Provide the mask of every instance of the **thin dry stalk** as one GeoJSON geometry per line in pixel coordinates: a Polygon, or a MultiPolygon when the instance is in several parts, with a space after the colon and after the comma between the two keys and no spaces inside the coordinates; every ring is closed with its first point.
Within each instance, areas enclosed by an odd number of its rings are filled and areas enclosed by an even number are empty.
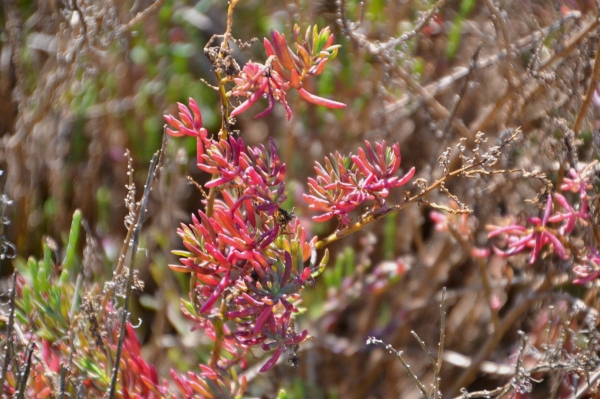
{"type": "Polygon", "coordinates": [[[445,339],[445,323],[446,311],[445,307],[446,293],[446,287],[442,287],[442,297],[440,305],[440,337],[438,345],[438,356],[437,361],[434,368],[434,399],[440,399],[440,391],[439,387],[440,383],[440,374],[443,361],[443,355],[445,339]]]}
{"type": "Polygon", "coordinates": [[[513,56],[512,51],[512,46],[509,37],[508,33],[508,29],[503,18],[499,9],[493,4],[491,0],[484,0],[484,2],[490,11],[492,15],[492,19],[496,27],[496,30],[502,34],[505,49],[506,59],[507,79],[510,87],[515,87],[517,83],[516,80],[517,77],[512,60],[513,56]]]}
{"type": "MultiPolygon", "coordinates": [[[[581,18],[581,13],[577,12],[571,12],[561,19],[544,28],[516,41],[512,47],[513,54],[522,54],[530,50],[534,45],[547,36],[561,28],[567,22],[581,18]]],[[[469,67],[457,67],[453,72],[425,86],[424,88],[432,97],[442,92],[469,73],[469,67]]],[[[505,49],[477,61],[477,70],[493,66],[506,57],[506,51],[505,49]]],[[[386,113],[392,113],[405,108],[410,102],[410,95],[404,95],[393,103],[386,105],[385,109],[386,113]]],[[[583,35],[576,41],[567,41],[573,46],[565,48],[564,51],[568,48],[569,52],[573,50],[579,41],[593,30],[599,24],[595,22],[590,25],[586,25],[579,33],[583,35]]],[[[549,61],[545,62],[540,65],[540,70],[552,65],[555,55],[549,61]]],[[[472,128],[471,131],[476,133],[478,129],[472,128]]]]}
{"type": "MultiPolygon", "coordinates": [[[[121,249],[116,267],[113,273],[113,276],[118,276],[120,275],[125,263],[127,251],[128,251],[130,242],[134,233],[136,223],[131,223],[129,227],[121,249]]],[[[102,323],[103,318],[106,312],[108,302],[112,296],[114,292],[113,286],[107,286],[107,288],[102,301],[99,308],[99,313],[97,317],[99,323],[102,323]]],[[[135,216],[135,220],[139,220],[140,208],[138,207],[135,216]]]]}
{"type": "Polygon", "coordinates": [[[423,350],[427,355],[431,363],[434,367],[435,368],[437,364],[436,360],[431,352],[427,347],[425,343],[418,335],[415,331],[411,331],[411,335],[415,338],[423,350]]]}
{"type": "Polygon", "coordinates": [[[587,92],[581,107],[577,115],[574,125],[573,130],[575,135],[579,135],[583,121],[588,109],[598,82],[598,80],[600,73],[600,41],[599,41],[594,62],[594,66],[590,80],[587,92]]]}
{"type": "Polygon", "coordinates": [[[403,80],[407,85],[410,88],[423,99],[426,104],[432,109],[438,118],[443,119],[451,120],[452,125],[459,133],[462,137],[471,138],[469,129],[464,124],[461,119],[454,118],[450,111],[440,103],[422,86],[407,72],[401,67],[396,65],[393,70],[397,77],[403,80]]]}
{"type": "Polygon", "coordinates": [[[589,380],[584,383],[581,387],[578,387],[576,393],[569,397],[569,399],[581,399],[585,397],[589,394],[589,390],[593,388],[594,384],[600,380],[600,368],[596,368],[592,374],[589,378],[589,380]]]}
{"type": "Polygon", "coordinates": [[[16,77],[16,83],[18,92],[16,93],[17,97],[24,97],[26,92],[25,89],[25,76],[26,76],[21,58],[22,50],[22,36],[23,22],[15,0],[4,0],[3,5],[6,23],[5,30],[8,36],[8,41],[10,45],[10,54],[16,77]]]}
{"type": "Polygon", "coordinates": [[[58,399],[63,399],[66,394],[66,381],[67,373],[70,372],[73,358],[73,354],[75,353],[74,345],[75,335],[75,324],[78,318],[76,318],[72,323],[71,331],[69,341],[69,353],[68,362],[66,366],[61,364],[59,390],[60,388],[58,399]]]}
{"type": "Polygon", "coordinates": [[[136,222],[133,236],[130,244],[131,248],[131,255],[129,265],[129,271],[124,302],[117,349],[115,357],[115,363],[113,368],[109,393],[109,399],[113,399],[115,393],[121,354],[125,336],[126,326],[129,315],[129,301],[131,297],[133,280],[135,257],[138,247],[142,224],[145,216],[152,185],[160,158],[161,151],[157,151],[154,155],[151,162],[146,182],[142,199],[139,208],[138,218],[136,222]]]}
{"type": "Polygon", "coordinates": [[[31,341],[26,350],[26,361],[22,368],[21,372],[19,374],[19,381],[18,386],[19,386],[18,390],[15,395],[17,399],[25,399],[24,393],[25,395],[27,381],[30,373],[33,359],[33,352],[35,348],[35,343],[31,341]]]}
{"type": "Polygon", "coordinates": [[[540,71],[553,66],[556,63],[562,60],[567,56],[590,34],[600,26],[600,19],[595,18],[587,23],[583,27],[567,40],[565,44],[561,46],[559,51],[554,54],[548,59],[541,63],[538,70],[540,71]]]}
{"type": "Polygon", "coordinates": [[[17,273],[18,272],[14,271],[12,281],[12,288],[10,292],[9,306],[9,310],[6,340],[4,348],[4,359],[0,376],[0,388],[5,386],[4,385],[10,361],[10,353],[12,349],[12,339],[11,339],[14,322],[15,300],[17,273]]]}
{"type": "Polygon", "coordinates": [[[552,287],[551,280],[547,275],[532,292],[513,307],[504,317],[499,324],[499,328],[492,333],[480,350],[473,359],[469,367],[463,371],[461,375],[456,380],[449,390],[449,395],[453,396],[457,394],[460,389],[470,384],[474,379],[479,371],[480,365],[496,348],[502,338],[522,315],[530,308],[531,304],[535,302],[540,298],[540,294],[546,291],[552,287]]]}
{"type": "Polygon", "coordinates": [[[421,392],[424,398],[429,399],[429,395],[428,395],[424,386],[417,377],[412,370],[411,366],[407,363],[403,356],[403,352],[399,351],[392,347],[392,345],[386,344],[384,342],[373,337],[369,337],[367,341],[367,345],[372,344],[376,344],[383,345],[390,353],[395,355],[400,361],[411,378],[415,383],[421,392]]]}
{"type": "MultiPolygon", "coordinates": [[[[489,160],[485,158],[471,164],[443,175],[442,177],[430,185],[423,188],[418,194],[408,197],[401,203],[376,212],[370,211],[365,214],[356,222],[345,227],[318,241],[315,245],[316,249],[320,249],[331,243],[358,231],[370,224],[388,215],[404,209],[413,204],[422,202],[427,194],[443,186],[446,181],[458,176],[465,176],[471,173],[507,173],[507,171],[495,171],[489,172],[477,168],[489,162],[489,160]]],[[[518,128],[514,134],[504,141],[501,145],[497,147],[497,151],[501,153],[503,149],[516,139],[520,132],[518,128]]]]}
{"type": "Polygon", "coordinates": [[[235,6],[239,0],[230,0],[229,3],[228,11],[227,16],[227,22],[226,31],[224,35],[222,46],[224,49],[229,47],[229,43],[228,43],[233,23],[233,11],[235,6]]]}
{"type": "Polygon", "coordinates": [[[166,0],[157,0],[149,6],[144,10],[136,14],[128,23],[121,26],[117,31],[117,37],[119,37],[125,32],[130,30],[137,24],[141,23],[146,20],[149,16],[160,8],[164,4],[166,0]]]}
{"type": "Polygon", "coordinates": [[[380,45],[381,51],[385,51],[394,48],[399,45],[407,41],[413,37],[417,34],[428,24],[431,19],[449,0],[438,0],[438,1],[417,24],[412,30],[406,32],[396,39],[397,38],[392,38],[387,42],[380,45]]]}

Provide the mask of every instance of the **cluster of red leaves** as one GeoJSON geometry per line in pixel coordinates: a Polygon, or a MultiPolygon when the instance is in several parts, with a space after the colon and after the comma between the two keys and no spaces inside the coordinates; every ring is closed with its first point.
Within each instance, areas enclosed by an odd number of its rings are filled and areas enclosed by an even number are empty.
{"type": "Polygon", "coordinates": [[[294,88],[304,100],[317,105],[321,105],[330,108],[344,108],[345,104],[319,97],[310,93],[303,88],[302,81],[308,76],[317,76],[322,73],[328,61],[336,57],[339,45],[334,45],[334,36],[328,27],[319,31],[316,25],[312,28],[308,27],[303,38],[300,34],[300,29],[296,24],[293,29],[295,52],[288,46],[284,35],[274,30],[270,31],[272,42],[265,38],[264,44],[268,58],[265,64],[249,62],[244,66],[239,76],[233,79],[236,85],[229,94],[232,96],[249,98],[231,112],[231,116],[236,116],[248,110],[259,98],[264,97],[268,99],[268,107],[254,118],[259,118],[267,115],[272,111],[275,101],[279,101],[285,107],[288,121],[292,113],[285,96],[290,88],[294,88]]]}
{"type": "MultiPolygon", "coordinates": [[[[308,331],[295,332],[291,320],[293,313],[299,311],[294,305],[305,282],[320,272],[321,266],[303,267],[313,253],[312,245],[306,239],[306,233],[302,226],[280,207],[285,198],[285,165],[280,162],[275,143],[271,139],[269,151],[264,146],[246,147],[241,139],[212,140],[201,133],[201,129],[184,120],[178,122],[174,117],[166,116],[166,121],[175,129],[183,125],[187,130],[168,131],[173,135],[191,135],[198,139],[198,168],[214,176],[204,187],[218,191],[219,195],[212,205],[212,213],[198,212],[198,216],[193,215],[191,225],[182,224],[178,232],[187,251],[174,251],[180,258],[181,265],[169,265],[173,270],[194,274],[196,285],[190,302],[182,302],[183,314],[216,341],[218,328],[223,328],[224,348],[231,356],[220,364],[224,369],[238,363],[244,365],[248,348],[260,345],[264,351],[274,350],[272,357],[262,366],[261,371],[270,369],[286,349],[303,341],[308,331]],[[215,317],[230,322],[223,326],[214,324],[215,317]]],[[[180,115],[200,114],[196,103],[190,99],[191,112],[179,103],[180,115]]]]}
{"type": "MultiPolygon", "coordinates": [[[[156,369],[142,357],[140,345],[132,326],[128,322],[123,343],[118,385],[115,398],[124,399],[157,399],[196,398],[200,396],[206,398],[233,398],[243,393],[246,386],[245,378],[238,384],[219,370],[202,365],[200,374],[189,372],[185,375],[179,375],[172,369],[171,376],[178,393],[173,391],[167,380],[159,381],[156,369]]],[[[52,343],[42,338],[40,351],[41,359],[35,356],[27,360],[26,351],[19,363],[24,364],[30,362],[29,380],[23,397],[30,398],[46,398],[52,395],[61,372],[61,365],[65,365],[72,361],[70,376],[81,374],[87,377],[80,380],[80,385],[89,397],[100,397],[107,392],[112,368],[103,368],[97,361],[106,358],[102,348],[91,346],[82,359],[77,353],[71,361],[68,346],[63,342],[52,343]]],[[[17,393],[16,387],[19,373],[9,368],[3,392],[11,397],[17,393]]],[[[113,354],[117,348],[119,327],[115,327],[106,341],[113,354]]]]}
{"type": "Polygon", "coordinates": [[[349,213],[367,201],[376,201],[376,207],[384,210],[386,206],[385,199],[389,194],[389,189],[399,187],[407,183],[415,175],[415,167],[411,168],[403,177],[395,176],[401,165],[400,147],[398,143],[389,148],[384,141],[376,144],[375,150],[369,142],[365,142],[366,150],[360,149],[358,155],[343,156],[337,153],[325,158],[324,166],[317,162],[314,168],[317,175],[316,179],[308,178],[310,194],[305,194],[304,198],[309,204],[309,209],[324,213],[312,218],[316,221],[323,222],[337,216],[341,226],[347,226],[350,222],[349,213]]]}
{"type": "Polygon", "coordinates": [[[582,261],[579,256],[575,256],[566,244],[578,223],[585,227],[590,216],[588,212],[590,198],[587,191],[592,188],[590,183],[592,164],[579,170],[571,169],[559,188],[565,195],[557,192],[547,195],[542,217],[533,217],[527,218],[527,226],[516,224],[512,224],[505,226],[487,226],[490,238],[501,236],[505,237],[506,246],[504,250],[494,247],[495,253],[506,258],[521,253],[529,253],[529,264],[534,264],[539,258],[544,248],[550,248],[554,254],[563,259],[575,258],[574,272],[577,276],[574,283],[584,283],[592,280],[600,276],[600,257],[596,248],[590,248],[586,259],[582,261]],[[554,202],[558,203],[560,211],[554,206],[554,202]]]}

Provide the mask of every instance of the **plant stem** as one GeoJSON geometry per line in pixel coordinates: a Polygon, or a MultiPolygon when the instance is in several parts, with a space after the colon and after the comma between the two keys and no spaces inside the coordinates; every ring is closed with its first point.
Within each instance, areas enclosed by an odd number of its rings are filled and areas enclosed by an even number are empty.
{"type": "Polygon", "coordinates": [[[129,265],[129,271],[124,302],[117,349],[113,368],[109,395],[109,399],[113,399],[116,391],[116,385],[122,349],[124,341],[126,326],[129,315],[129,300],[131,296],[132,289],[135,255],[137,251],[139,242],[139,237],[141,230],[142,223],[144,219],[151,189],[153,179],[155,175],[155,171],[159,162],[161,151],[157,151],[154,155],[151,162],[147,178],[141,203],[139,209],[139,215],[136,221],[133,235],[131,243],[131,255],[129,265]]]}
{"type": "Polygon", "coordinates": [[[11,338],[14,321],[15,299],[16,285],[17,277],[17,273],[15,270],[13,273],[13,284],[12,288],[10,292],[9,307],[9,313],[7,329],[6,341],[4,355],[4,360],[0,377],[0,389],[3,389],[6,376],[8,368],[10,361],[10,354],[12,341],[11,338]]]}
{"type": "Polygon", "coordinates": [[[480,165],[484,162],[482,160],[481,162],[456,170],[444,176],[414,196],[407,198],[404,202],[388,208],[384,210],[376,212],[369,212],[363,217],[355,223],[341,229],[326,237],[321,240],[317,241],[315,245],[316,249],[320,249],[331,243],[360,230],[366,226],[390,214],[394,213],[422,200],[425,196],[425,195],[441,185],[446,181],[480,165]]]}
{"type": "Polygon", "coordinates": [[[27,351],[27,357],[26,362],[20,374],[19,386],[16,397],[18,399],[25,399],[24,393],[26,389],[26,385],[31,368],[33,352],[35,348],[35,343],[31,342],[28,346],[27,351]]]}
{"type": "Polygon", "coordinates": [[[585,98],[577,116],[576,120],[574,124],[573,130],[576,136],[579,135],[583,121],[588,109],[592,99],[598,80],[600,73],[600,40],[596,52],[594,63],[594,66],[591,77],[590,82],[585,98]]]}

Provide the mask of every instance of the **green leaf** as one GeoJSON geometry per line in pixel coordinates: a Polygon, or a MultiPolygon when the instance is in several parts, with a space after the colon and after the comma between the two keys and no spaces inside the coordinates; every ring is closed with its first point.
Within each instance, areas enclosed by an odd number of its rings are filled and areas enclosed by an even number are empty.
{"type": "Polygon", "coordinates": [[[88,377],[92,380],[96,380],[101,381],[105,384],[109,384],[110,380],[108,377],[100,367],[89,359],[85,358],[79,363],[82,370],[86,372],[88,377]]]}
{"type": "MultiPolygon", "coordinates": [[[[38,264],[34,258],[30,257],[27,262],[27,268],[29,273],[28,273],[31,278],[31,282],[33,286],[34,290],[35,293],[39,287],[38,288],[36,283],[37,281],[38,272],[39,272],[38,264]]],[[[21,275],[26,276],[27,270],[22,271],[24,272],[19,271],[21,275]]]]}
{"type": "Polygon", "coordinates": [[[330,285],[327,286],[333,286],[339,288],[341,284],[341,280],[342,278],[345,261],[345,254],[339,253],[336,258],[335,264],[331,270],[330,285]]]}
{"type": "Polygon", "coordinates": [[[397,228],[398,225],[396,221],[398,216],[394,214],[389,214],[385,219],[384,229],[383,250],[383,258],[388,260],[394,258],[396,244],[395,246],[397,228]]]}
{"type": "Polygon", "coordinates": [[[72,274],[77,243],[78,240],[82,216],[80,210],[74,210],[73,218],[69,235],[68,244],[66,252],[65,259],[63,263],[63,270],[59,280],[61,285],[68,281],[69,275],[72,274]]]}
{"type": "Polygon", "coordinates": [[[278,391],[277,399],[291,399],[291,398],[284,389],[280,389],[279,393],[278,391]]]}
{"type": "Polygon", "coordinates": [[[38,283],[39,289],[36,293],[40,295],[47,292],[50,283],[50,279],[52,268],[51,251],[49,247],[44,243],[44,259],[38,262],[38,266],[39,270],[38,275],[36,279],[38,283]]]}
{"type": "Polygon", "coordinates": [[[25,314],[30,314],[33,310],[31,300],[32,293],[31,291],[31,287],[28,285],[24,285],[22,289],[22,300],[20,304],[20,305],[22,309],[25,314]]]}
{"type": "Polygon", "coordinates": [[[187,251],[179,250],[175,250],[170,252],[176,256],[187,258],[194,258],[195,256],[191,253],[187,251]]]}
{"type": "Polygon", "coordinates": [[[196,311],[192,303],[188,301],[181,299],[181,303],[183,304],[184,309],[188,311],[191,315],[197,316],[196,311]]]}
{"type": "Polygon", "coordinates": [[[45,328],[41,328],[37,333],[37,336],[42,339],[45,340],[50,341],[54,341],[56,338],[54,334],[49,330],[45,328]]]}
{"type": "Polygon", "coordinates": [[[356,255],[354,249],[351,247],[346,247],[345,252],[344,250],[345,258],[345,266],[343,276],[350,276],[354,274],[356,262],[356,255]]]}
{"type": "Polygon", "coordinates": [[[29,323],[28,319],[27,318],[22,312],[18,311],[15,312],[15,317],[19,324],[25,325],[29,323]]]}
{"type": "Polygon", "coordinates": [[[461,4],[460,5],[459,12],[460,16],[464,17],[464,18],[468,17],[468,16],[473,9],[475,5],[475,0],[462,0],[461,4]]]}
{"type": "Polygon", "coordinates": [[[460,46],[462,31],[463,19],[458,15],[455,20],[450,29],[448,36],[448,41],[445,50],[445,54],[448,59],[452,60],[456,55],[460,46]]]}
{"type": "Polygon", "coordinates": [[[312,271],[311,272],[311,276],[314,278],[318,276],[322,273],[326,266],[328,262],[329,258],[329,252],[327,248],[321,260],[321,261],[317,267],[317,268],[312,271]]]}

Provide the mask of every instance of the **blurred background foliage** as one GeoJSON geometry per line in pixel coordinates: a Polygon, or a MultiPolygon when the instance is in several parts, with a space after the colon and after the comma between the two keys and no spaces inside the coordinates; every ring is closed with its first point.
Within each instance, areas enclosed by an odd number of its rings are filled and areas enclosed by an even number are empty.
{"type": "MultiPolygon", "coordinates": [[[[58,256],[64,253],[73,211],[78,208],[87,226],[78,253],[91,246],[94,262],[76,259],[88,289],[110,277],[125,234],[127,167],[126,149],[130,150],[135,170],[133,178],[140,194],[152,154],[161,146],[165,113],[175,113],[177,104],[192,96],[200,105],[205,127],[214,134],[220,126],[218,96],[210,86],[215,78],[203,49],[211,35],[224,33],[228,3],[218,0],[167,0],[139,23],[122,29],[134,15],[152,5],[152,0],[102,1],[20,0],[3,2],[0,20],[0,169],[5,170],[4,193],[15,202],[9,209],[8,239],[16,245],[21,264],[31,255],[44,258],[43,243],[52,242],[58,256]]],[[[304,295],[305,314],[298,321],[313,336],[301,348],[299,369],[283,364],[263,376],[251,374],[250,394],[272,397],[284,386],[290,398],[372,398],[413,397],[417,392],[395,358],[365,345],[367,335],[381,336],[405,353],[425,381],[431,376],[427,359],[409,335],[413,329],[433,348],[437,341],[439,290],[444,285],[450,289],[447,347],[464,354],[473,354],[486,337],[491,317],[481,293],[477,263],[447,235],[435,231],[425,205],[393,215],[331,246],[332,256],[327,270],[304,295]]],[[[520,80],[506,84],[507,64],[502,59],[453,79],[456,70],[498,55],[503,48],[489,10],[481,0],[450,0],[424,29],[391,52],[396,64],[458,119],[472,135],[483,129],[492,143],[508,129],[522,126],[525,138],[502,162],[507,167],[516,165],[546,171],[553,180],[562,172],[569,156],[562,139],[578,111],[591,71],[591,63],[598,40],[597,29],[576,43],[545,76],[532,74],[532,65],[560,52],[566,42],[598,15],[592,2],[563,2],[582,14],[561,23],[561,3],[552,1],[502,2],[502,10],[513,44],[555,23],[559,27],[522,47],[510,62],[520,80]],[[450,76],[450,84],[442,86],[442,78],[450,76]]],[[[260,41],[274,28],[291,37],[292,24],[330,26],[343,49],[318,80],[307,82],[309,92],[349,104],[343,111],[311,106],[291,93],[292,120],[287,122],[281,106],[264,119],[251,119],[266,104],[262,103],[238,119],[236,126],[247,144],[265,143],[273,136],[288,167],[287,205],[317,236],[334,232],[335,222],[317,225],[301,196],[315,161],[334,151],[353,152],[367,139],[401,143],[404,169],[415,166],[419,177],[432,181],[438,176],[437,159],[447,147],[456,148],[462,133],[406,80],[400,79],[394,69],[340,33],[336,0],[240,0],[234,12],[233,36],[243,41],[258,38],[259,42],[234,52],[239,64],[266,58],[260,41]]],[[[170,139],[160,179],[155,183],[141,240],[137,268],[145,285],[132,317],[146,357],[165,376],[169,368],[194,369],[209,356],[209,342],[191,328],[179,311],[179,298],[187,296],[188,282],[166,266],[177,261],[170,251],[181,247],[175,229],[198,209],[202,196],[186,179],[187,175],[201,183],[209,179],[195,167],[195,142],[170,139]]],[[[483,177],[476,181],[461,181],[448,187],[475,211],[474,244],[487,246],[485,224],[506,213],[532,214],[523,200],[533,196],[541,185],[512,178],[483,177]]],[[[361,23],[355,28],[374,44],[410,32],[435,2],[424,0],[369,0],[365,2],[346,1],[347,18],[361,23]]],[[[491,257],[488,268],[501,304],[500,315],[527,285],[500,285],[504,279],[540,272],[491,257]]],[[[581,160],[598,158],[597,122],[594,108],[575,146],[581,160]]],[[[514,331],[530,327],[533,310],[519,318],[493,355],[499,362],[519,344],[514,331]]],[[[503,383],[507,377],[490,375],[477,380],[473,388],[503,383]]],[[[449,365],[442,377],[448,386],[460,370],[449,365]]],[[[14,266],[4,261],[0,275],[7,279],[14,266]]],[[[399,202],[405,193],[392,193],[390,203],[399,202]]]]}

